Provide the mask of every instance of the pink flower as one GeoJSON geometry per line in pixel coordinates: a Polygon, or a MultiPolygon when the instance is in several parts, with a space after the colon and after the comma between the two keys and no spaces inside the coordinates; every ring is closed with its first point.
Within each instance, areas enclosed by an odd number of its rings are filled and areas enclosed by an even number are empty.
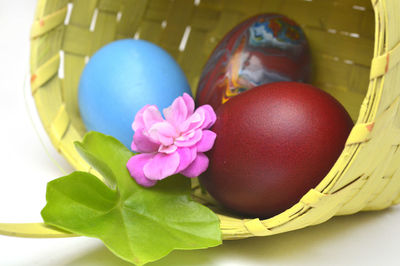
{"type": "Polygon", "coordinates": [[[130,158],[127,164],[128,170],[137,183],[143,186],[153,186],[157,181],[178,173],[180,173],[190,178],[198,176],[208,168],[209,161],[204,152],[210,150],[214,144],[216,134],[208,129],[215,123],[216,115],[212,107],[208,105],[204,105],[194,110],[194,101],[188,94],[184,93],[182,97],[175,99],[171,106],[163,110],[165,121],[155,105],[147,105],[138,112],[132,125],[132,127],[135,132],[131,146],[131,149],[141,153],[130,158]]]}

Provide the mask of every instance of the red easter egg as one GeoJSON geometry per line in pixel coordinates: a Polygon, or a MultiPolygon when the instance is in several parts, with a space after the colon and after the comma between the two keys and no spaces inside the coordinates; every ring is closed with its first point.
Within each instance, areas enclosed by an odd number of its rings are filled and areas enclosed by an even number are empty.
{"type": "Polygon", "coordinates": [[[217,135],[214,147],[208,154],[210,161],[208,170],[199,177],[200,182],[209,193],[225,207],[241,215],[262,218],[271,217],[291,207],[310,189],[316,186],[327,174],[341,153],[353,123],[349,115],[341,104],[327,93],[308,84],[292,82],[278,82],[264,85],[254,88],[233,98],[217,110],[217,120],[212,129],[217,135]]]}
{"type": "Polygon", "coordinates": [[[304,32],[296,22],[280,14],[269,13],[255,16],[248,19],[236,26],[220,41],[207,61],[201,76],[196,95],[196,101],[197,105],[209,104],[215,109],[236,95],[257,86],[273,82],[284,81],[294,81],[305,82],[309,80],[311,65],[309,46],[304,32]]]}

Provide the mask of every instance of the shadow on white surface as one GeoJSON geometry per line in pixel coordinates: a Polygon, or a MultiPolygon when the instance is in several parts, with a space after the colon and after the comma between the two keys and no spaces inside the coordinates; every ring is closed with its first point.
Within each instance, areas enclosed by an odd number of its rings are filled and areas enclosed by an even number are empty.
{"type": "MultiPolygon", "coordinates": [[[[337,264],[366,265],[384,261],[384,253],[382,258],[376,257],[373,250],[358,250],[356,245],[363,241],[369,241],[374,244],[371,249],[376,245],[376,241],[383,241],[386,237],[382,234],[382,239],[370,236],[377,234],[370,229],[383,227],[386,225],[382,222],[390,217],[399,216],[399,209],[391,208],[387,210],[376,212],[364,212],[348,216],[336,217],[322,224],[295,231],[268,237],[262,237],[231,241],[225,241],[222,246],[205,250],[187,251],[174,251],[164,258],[156,262],[148,264],[156,266],[160,265],[259,265],[263,264],[274,265],[322,265],[337,264]],[[355,241],[349,241],[349,237],[353,235],[355,241]]],[[[91,251],[82,256],[64,264],[69,266],[86,265],[97,265],[101,266],[112,265],[121,266],[130,264],[121,260],[115,256],[103,246],[91,251]]],[[[386,266],[391,262],[387,261],[386,266]]],[[[361,245],[365,247],[365,242],[361,245]]]]}

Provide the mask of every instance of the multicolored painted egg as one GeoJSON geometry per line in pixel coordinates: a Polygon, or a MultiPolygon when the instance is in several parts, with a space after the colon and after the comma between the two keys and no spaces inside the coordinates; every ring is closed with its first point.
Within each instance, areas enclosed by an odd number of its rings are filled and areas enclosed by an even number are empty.
{"type": "Polygon", "coordinates": [[[311,71],[309,46],[305,34],[296,22],[280,14],[262,14],[246,20],[231,30],[216,47],[205,66],[197,90],[196,101],[197,105],[209,104],[216,109],[232,97],[251,88],[264,84],[281,81],[290,81],[305,82],[309,81],[311,71]]]}

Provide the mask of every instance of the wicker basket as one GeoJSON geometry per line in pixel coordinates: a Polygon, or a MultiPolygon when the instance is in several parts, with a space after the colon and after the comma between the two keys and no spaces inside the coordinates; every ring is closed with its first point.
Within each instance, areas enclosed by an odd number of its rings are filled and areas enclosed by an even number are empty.
{"type": "MultiPolygon", "coordinates": [[[[352,214],[362,210],[379,210],[400,202],[400,108],[399,104],[400,82],[400,29],[400,0],[346,0],[338,1],[318,0],[254,0],[250,1],[230,0],[76,0],[39,0],[31,37],[31,81],[32,93],[43,124],[54,145],[75,169],[93,172],[74,149],[73,142],[82,138],[85,129],[80,117],[77,102],[77,91],[80,74],[89,57],[102,46],[116,39],[137,37],[156,43],[173,55],[185,71],[192,88],[196,88],[202,68],[210,53],[225,33],[242,20],[261,12],[275,12],[285,14],[301,24],[309,40],[313,54],[314,84],[328,92],[341,101],[356,122],[340,157],[329,173],[318,186],[311,190],[294,206],[282,213],[266,220],[237,218],[219,214],[224,240],[276,234],[321,223],[336,215],[352,214]],[[185,32],[190,33],[186,43],[181,40],[185,32]]],[[[63,236],[37,226],[37,230],[55,236],[63,236]]]]}

